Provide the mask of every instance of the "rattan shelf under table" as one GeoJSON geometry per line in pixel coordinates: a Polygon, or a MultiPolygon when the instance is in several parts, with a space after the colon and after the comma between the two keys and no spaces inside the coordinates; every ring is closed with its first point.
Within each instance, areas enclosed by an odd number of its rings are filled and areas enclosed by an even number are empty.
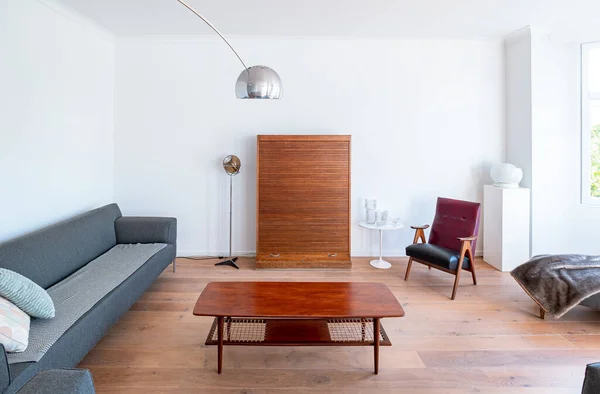
{"type": "MultiPolygon", "coordinates": [[[[223,340],[223,345],[254,346],[374,346],[373,318],[323,319],[272,319],[250,318],[234,318],[228,317],[224,319],[223,340]]],[[[215,318],[205,343],[207,345],[218,345],[218,318],[215,318]]],[[[381,324],[380,325],[379,346],[391,346],[391,342],[381,324]]]]}

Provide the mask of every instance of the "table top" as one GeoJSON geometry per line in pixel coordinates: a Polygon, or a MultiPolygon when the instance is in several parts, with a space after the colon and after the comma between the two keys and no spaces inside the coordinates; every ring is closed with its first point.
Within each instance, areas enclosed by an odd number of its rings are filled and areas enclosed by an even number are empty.
{"type": "Polygon", "coordinates": [[[377,224],[371,224],[367,223],[364,221],[360,222],[359,221],[359,226],[365,228],[375,230],[396,230],[404,228],[404,224],[400,223],[393,224],[389,222],[383,225],[378,226],[377,224]]]}
{"type": "Polygon", "coordinates": [[[355,318],[360,317],[371,318],[400,317],[404,316],[404,310],[387,286],[381,283],[343,282],[210,282],[199,297],[192,313],[197,316],[250,317],[305,318],[355,318]]]}

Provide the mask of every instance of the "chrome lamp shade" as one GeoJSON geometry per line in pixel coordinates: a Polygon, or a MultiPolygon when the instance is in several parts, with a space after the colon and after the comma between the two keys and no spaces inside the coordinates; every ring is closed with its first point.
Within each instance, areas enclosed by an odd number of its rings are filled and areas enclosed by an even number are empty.
{"type": "Polygon", "coordinates": [[[237,52],[224,36],[219,32],[215,26],[211,23],[197,11],[183,0],[176,0],[193,13],[209,26],[229,47],[243,65],[244,69],[238,78],[236,84],[236,95],[238,99],[279,99],[282,94],[282,86],[280,76],[272,69],[265,66],[257,66],[247,67],[245,63],[237,52]]]}
{"type": "Polygon", "coordinates": [[[282,94],[282,85],[281,80],[276,71],[266,66],[252,66],[242,71],[237,80],[235,89],[237,98],[240,99],[279,99],[282,94]]]}

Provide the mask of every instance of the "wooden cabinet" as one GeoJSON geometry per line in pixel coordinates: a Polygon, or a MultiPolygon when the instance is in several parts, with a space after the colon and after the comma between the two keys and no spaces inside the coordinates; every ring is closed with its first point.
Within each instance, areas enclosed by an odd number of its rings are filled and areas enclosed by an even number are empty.
{"type": "Polygon", "coordinates": [[[257,247],[256,268],[350,268],[350,136],[341,135],[286,136],[280,135],[258,135],[257,140],[257,247]]]}

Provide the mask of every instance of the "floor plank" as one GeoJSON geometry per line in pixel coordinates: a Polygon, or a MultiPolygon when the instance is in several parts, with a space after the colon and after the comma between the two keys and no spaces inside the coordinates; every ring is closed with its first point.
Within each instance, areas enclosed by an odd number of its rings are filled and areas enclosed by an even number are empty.
{"type": "Polygon", "coordinates": [[[403,280],[407,259],[389,258],[393,265],[390,270],[378,270],[369,266],[367,258],[354,258],[352,270],[254,270],[252,258],[240,258],[240,270],[214,266],[212,261],[178,260],[176,274],[169,267],[84,359],[79,366],[91,369],[99,393],[142,393],[291,394],[309,391],[316,393],[423,393],[428,394],[489,393],[519,394],[536,393],[555,394],[580,393],[586,363],[600,360],[600,313],[583,307],[578,307],[559,320],[549,317],[539,320],[537,307],[507,273],[501,273],[478,259],[478,285],[474,286],[466,274],[462,279],[455,302],[449,299],[453,281],[451,275],[415,264],[408,282],[403,280]],[[405,308],[406,317],[398,319],[383,319],[383,324],[394,346],[381,348],[380,375],[372,375],[372,350],[364,347],[225,347],[224,374],[216,374],[216,347],[203,345],[213,318],[193,317],[192,309],[199,294],[209,282],[230,280],[277,281],[349,281],[385,283],[405,308]]]}

